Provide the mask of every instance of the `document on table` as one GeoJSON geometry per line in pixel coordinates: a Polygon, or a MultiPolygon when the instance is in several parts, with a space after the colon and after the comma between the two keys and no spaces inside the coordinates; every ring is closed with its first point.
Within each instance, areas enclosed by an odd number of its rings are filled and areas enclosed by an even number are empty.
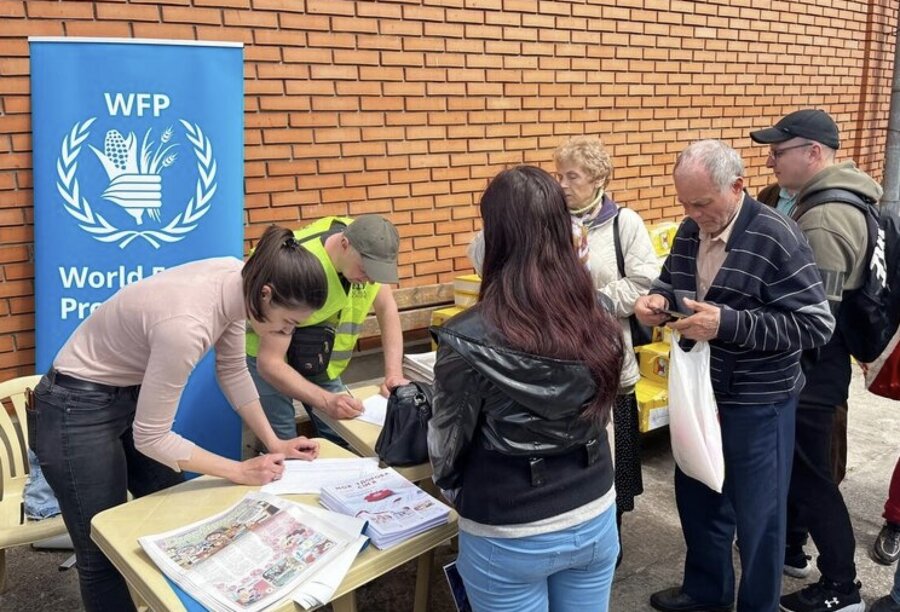
{"type": "Polygon", "coordinates": [[[363,401],[364,410],[356,419],[374,424],[383,427],[385,422],[388,399],[377,393],[363,401]]]}
{"type": "Polygon", "coordinates": [[[293,494],[320,494],[321,486],[337,484],[346,481],[358,479],[378,469],[378,458],[354,458],[352,459],[317,459],[312,461],[296,460],[286,460],[282,478],[266,485],[261,488],[262,492],[276,495],[293,494]]]}

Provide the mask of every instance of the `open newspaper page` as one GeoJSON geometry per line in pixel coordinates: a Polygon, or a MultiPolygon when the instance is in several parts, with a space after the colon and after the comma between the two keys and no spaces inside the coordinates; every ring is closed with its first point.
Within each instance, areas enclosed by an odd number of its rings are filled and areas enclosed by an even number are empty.
{"type": "Polygon", "coordinates": [[[140,538],[139,543],[164,573],[203,605],[212,610],[255,612],[287,596],[302,583],[324,568],[353,542],[357,541],[360,532],[346,531],[323,520],[319,515],[304,509],[302,505],[263,493],[250,493],[235,505],[218,515],[169,532],[140,538]]]}
{"type": "Polygon", "coordinates": [[[392,469],[385,468],[354,481],[323,487],[320,501],[326,508],[369,521],[367,533],[377,548],[384,549],[449,520],[450,509],[392,469]]]}

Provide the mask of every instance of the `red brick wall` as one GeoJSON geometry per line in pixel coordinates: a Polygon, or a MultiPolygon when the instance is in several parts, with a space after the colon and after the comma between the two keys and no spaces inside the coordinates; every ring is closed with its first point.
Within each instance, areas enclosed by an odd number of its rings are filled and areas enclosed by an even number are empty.
{"type": "Polygon", "coordinates": [[[791,109],[812,106],[826,108],[841,125],[846,154],[880,179],[898,7],[896,0],[571,0],[200,0],[57,2],[0,0],[0,380],[34,371],[31,154],[27,36],[95,36],[242,41],[245,45],[246,235],[252,241],[270,221],[292,225],[327,214],[387,213],[402,234],[402,285],[441,282],[468,268],[464,248],[478,224],[476,201],[488,178],[508,164],[531,163],[549,168],[552,149],[571,134],[599,134],[612,151],[616,168],[611,188],[619,202],[639,210],[647,221],[680,217],[669,175],[675,154],[691,139],[721,137],[741,150],[747,162],[750,190],[755,192],[769,181],[763,147],[751,146],[747,131],[769,125],[791,109]]]}

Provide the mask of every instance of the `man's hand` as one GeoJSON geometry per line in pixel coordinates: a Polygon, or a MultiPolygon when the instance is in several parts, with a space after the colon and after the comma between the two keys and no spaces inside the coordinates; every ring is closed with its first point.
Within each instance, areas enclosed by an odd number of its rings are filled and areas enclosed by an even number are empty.
{"type": "Polygon", "coordinates": [[[410,384],[410,381],[406,379],[401,375],[390,375],[385,377],[385,379],[380,388],[380,394],[385,397],[389,397],[392,390],[399,386],[410,384]]]}
{"type": "Polygon", "coordinates": [[[269,448],[270,452],[282,454],[287,458],[294,459],[300,459],[310,461],[316,458],[319,452],[319,442],[302,436],[296,438],[288,440],[280,440],[272,446],[276,448],[269,448]]]}
{"type": "Polygon", "coordinates": [[[650,294],[639,297],[636,301],[633,312],[642,325],[654,327],[664,325],[670,318],[670,316],[659,311],[669,308],[668,300],[663,296],[656,294],[650,294]]]}
{"type": "Polygon", "coordinates": [[[346,394],[339,394],[329,393],[326,402],[322,409],[330,417],[336,419],[351,419],[360,415],[363,411],[363,405],[361,401],[346,394]]]}
{"type": "Polygon", "coordinates": [[[236,475],[231,479],[235,484],[248,485],[264,485],[274,480],[280,479],[284,469],[283,465],[284,455],[280,453],[270,453],[247,460],[240,463],[236,475]]]}
{"type": "Polygon", "coordinates": [[[708,303],[699,302],[685,298],[683,303],[694,311],[694,315],[669,323],[670,328],[679,332],[684,337],[696,341],[708,341],[717,337],[720,319],[720,307],[708,303]]]}

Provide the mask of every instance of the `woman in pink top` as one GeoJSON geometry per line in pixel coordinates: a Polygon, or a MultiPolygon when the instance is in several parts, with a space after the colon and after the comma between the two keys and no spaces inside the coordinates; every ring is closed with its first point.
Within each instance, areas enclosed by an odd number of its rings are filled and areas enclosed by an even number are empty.
{"type": "Polygon", "coordinates": [[[291,230],[270,226],[246,264],[235,258],[207,259],[175,267],[122,289],[87,318],[68,340],[37,387],[29,419],[30,442],[57,497],[76,552],[82,598],[87,611],[134,611],[125,581],[90,539],[90,521],[96,513],[125,502],[128,489],[137,498],[182,481],[182,469],[222,477],[239,484],[260,485],[281,477],[284,457],[315,459],[319,443],[302,437],[281,441],[270,428],[246,365],[244,340],[247,320],[258,335],[291,334],[298,323],[324,303],[328,283],[319,262],[295,241],[291,230]],[[243,419],[271,452],[239,463],[207,451],[171,431],[181,393],[195,365],[214,346],[216,350],[216,372],[221,389],[243,419]]]}

